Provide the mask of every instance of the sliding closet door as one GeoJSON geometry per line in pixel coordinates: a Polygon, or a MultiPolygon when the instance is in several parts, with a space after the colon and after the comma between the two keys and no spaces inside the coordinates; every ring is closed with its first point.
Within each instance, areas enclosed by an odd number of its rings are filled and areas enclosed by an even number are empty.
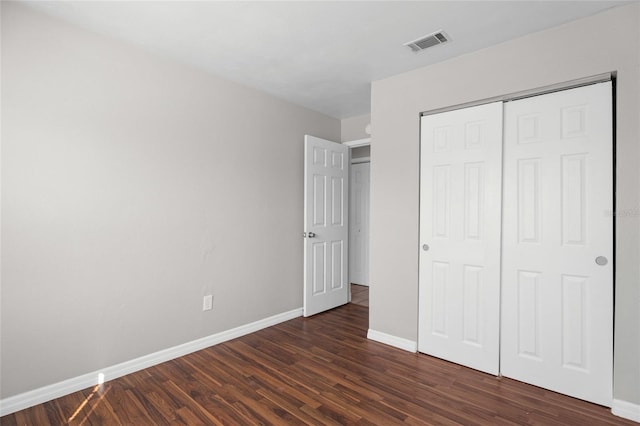
{"type": "Polygon", "coordinates": [[[612,405],[613,264],[612,121],[611,83],[594,85],[505,103],[505,124],[503,221],[501,373],[506,376],[603,405],[612,405]]]}
{"type": "Polygon", "coordinates": [[[499,352],[500,255],[502,103],[495,103],[422,117],[421,125],[420,255],[419,328],[419,351],[493,374],[498,374],[499,352]]]}

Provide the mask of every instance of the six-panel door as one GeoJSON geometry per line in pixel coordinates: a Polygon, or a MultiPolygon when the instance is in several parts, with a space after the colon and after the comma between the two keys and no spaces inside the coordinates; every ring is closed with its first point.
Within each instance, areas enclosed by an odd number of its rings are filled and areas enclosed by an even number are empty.
{"type": "Polygon", "coordinates": [[[419,351],[497,375],[499,356],[500,255],[502,111],[501,102],[422,117],[421,131],[420,232],[419,316],[419,351]]]}
{"type": "Polygon", "coordinates": [[[603,83],[505,103],[504,190],[502,280],[502,322],[501,371],[503,375],[610,407],[612,400],[613,264],[612,125],[611,83],[603,83]]]}
{"type": "Polygon", "coordinates": [[[309,316],[347,303],[349,294],[348,277],[348,225],[349,157],[348,146],[311,136],[305,136],[305,188],[304,225],[305,229],[304,258],[304,316],[309,316]]]}
{"type": "Polygon", "coordinates": [[[502,104],[491,104],[422,117],[421,133],[419,350],[473,368],[506,376],[603,405],[612,405],[613,297],[613,158],[611,82],[507,102],[504,108],[504,130],[502,126],[502,104]],[[504,133],[504,148],[499,140],[504,133]],[[503,151],[504,164],[499,163],[503,151]]]}

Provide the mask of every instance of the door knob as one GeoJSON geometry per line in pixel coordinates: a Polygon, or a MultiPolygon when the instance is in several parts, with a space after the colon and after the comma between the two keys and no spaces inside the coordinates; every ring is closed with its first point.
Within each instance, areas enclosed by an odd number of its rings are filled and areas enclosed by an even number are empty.
{"type": "Polygon", "coordinates": [[[428,251],[430,247],[429,246],[428,244],[423,244],[422,246],[422,250],[424,251],[428,251]]]}
{"type": "Polygon", "coordinates": [[[308,238],[313,238],[317,235],[315,233],[311,232],[310,232],[306,235],[308,235],[308,238]]]}
{"type": "Polygon", "coordinates": [[[608,263],[608,259],[606,257],[602,256],[598,256],[595,260],[596,264],[600,266],[603,266],[607,264],[608,263]]]}

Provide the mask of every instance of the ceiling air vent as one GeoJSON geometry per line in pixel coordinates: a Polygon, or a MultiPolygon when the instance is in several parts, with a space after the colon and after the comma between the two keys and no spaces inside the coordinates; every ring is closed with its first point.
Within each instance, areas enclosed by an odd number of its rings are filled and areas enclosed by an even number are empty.
{"type": "Polygon", "coordinates": [[[412,41],[405,43],[404,45],[412,49],[415,53],[423,50],[449,41],[449,40],[445,33],[441,30],[412,41]]]}

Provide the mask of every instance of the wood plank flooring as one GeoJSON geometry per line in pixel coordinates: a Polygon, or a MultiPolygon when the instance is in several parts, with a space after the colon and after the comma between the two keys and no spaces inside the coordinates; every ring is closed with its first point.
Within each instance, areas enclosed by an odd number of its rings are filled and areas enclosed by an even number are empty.
{"type": "Polygon", "coordinates": [[[358,305],[369,307],[369,287],[367,286],[352,283],[350,287],[351,289],[351,303],[358,305]]]}
{"type": "Polygon", "coordinates": [[[505,378],[501,379],[424,355],[410,353],[367,340],[368,308],[349,303],[340,308],[309,318],[299,318],[147,369],[1,418],[1,425],[174,425],[250,425],[258,424],[363,425],[525,425],[638,425],[613,416],[608,409],[505,378]]]}

